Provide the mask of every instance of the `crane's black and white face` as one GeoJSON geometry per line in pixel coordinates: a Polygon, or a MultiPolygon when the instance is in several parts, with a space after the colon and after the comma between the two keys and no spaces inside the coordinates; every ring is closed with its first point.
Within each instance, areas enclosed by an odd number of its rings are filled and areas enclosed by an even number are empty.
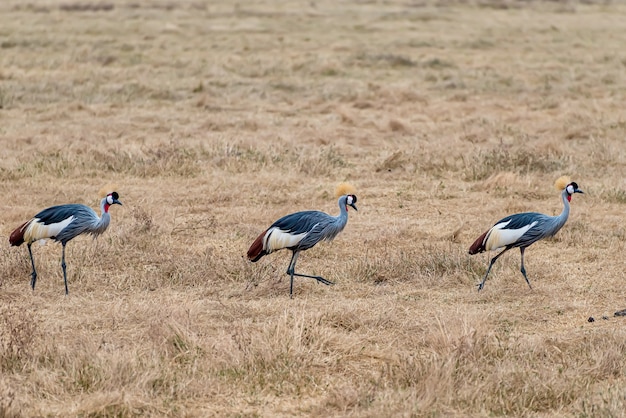
{"type": "Polygon", "coordinates": [[[568,194],[567,197],[568,201],[571,201],[571,196],[575,193],[579,193],[584,194],[584,192],[578,188],[578,187],[577,183],[573,182],[566,186],[566,190],[568,194]]]}
{"type": "Polygon", "coordinates": [[[357,198],[356,195],[347,195],[346,199],[346,210],[348,209],[347,207],[350,206],[356,211],[358,211],[358,210],[355,204],[357,202],[357,198]]]}
{"type": "Polygon", "coordinates": [[[118,199],[119,199],[119,194],[116,192],[112,192],[106,196],[106,201],[108,206],[115,204],[123,205],[122,204],[118,199]]]}

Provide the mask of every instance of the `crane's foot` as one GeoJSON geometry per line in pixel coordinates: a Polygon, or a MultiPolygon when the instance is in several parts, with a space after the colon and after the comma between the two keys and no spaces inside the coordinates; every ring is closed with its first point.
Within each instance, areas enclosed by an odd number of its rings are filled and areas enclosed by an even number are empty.
{"type": "Polygon", "coordinates": [[[31,288],[34,292],[35,289],[35,287],[37,276],[37,275],[34,271],[31,275],[31,283],[30,281],[31,288]]]}
{"type": "Polygon", "coordinates": [[[292,273],[293,275],[294,276],[310,278],[317,280],[320,283],[322,283],[326,285],[334,285],[335,283],[328,280],[320,276],[315,276],[302,274],[296,273],[292,273]]]}
{"type": "Polygon", "coordinates": [[[483,288],[484,286],[484,283],[480,282],[482,283],[480,283],[477,285],[479,293],[483,288]]]}
{"type": "Polygon", "coordinates": [[[326,285],[334,285],[335,283],[323,278],[324,277],[313,277],[320,283],[322,283],[326,285]]]}

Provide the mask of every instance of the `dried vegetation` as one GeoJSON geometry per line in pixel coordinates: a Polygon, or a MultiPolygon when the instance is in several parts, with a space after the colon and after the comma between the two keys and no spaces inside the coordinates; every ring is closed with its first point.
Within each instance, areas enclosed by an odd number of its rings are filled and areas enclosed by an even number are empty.
{"type": "Polygon", "coordinates": [[[5,246],[0,262],[0,417],[37,416],[123,417],[138,416],[536,416],[622,416],[626,407],[626,335],[623,318],[612,314],[626,307],[624,284],[626,88],[626,6],[613,1],[389,1],[385,2],[289,1],[95,1],[7,0],[0,5],[0,228],[4,235],[45,206],[73,201],[97,205],[98,189],[114,182],[125,206],[113,208],[111,227],[97,242],[83,236],[67,245],[70,297],[63,296],[59,245],[33,246],[40,275],[36,292],[30,292],[27,249],[5,246]],[[346,180],[358,187],[359,207],[338,239],[301,254],[298,269],[336,281],[332,288],[297,279],[294,300],[288,298],[287,253],[277,253],[253,265],[244,259],[248,245],[270,222],[287,213],[312,208],[337,213],[333,186],[346,180]],[[486,269],[487,257],[466,255],[472,240],[499,218],[511,212],[532,210],[556,215],[562,208],[552,182],[563,173],[571,176],[587,194],[575,197],[569,222],[556,237],[529,248],[525,264],[534,289],[529,291],[519,271],[519,252],[501,257],[480,295],[475,286],[486,269]]]}

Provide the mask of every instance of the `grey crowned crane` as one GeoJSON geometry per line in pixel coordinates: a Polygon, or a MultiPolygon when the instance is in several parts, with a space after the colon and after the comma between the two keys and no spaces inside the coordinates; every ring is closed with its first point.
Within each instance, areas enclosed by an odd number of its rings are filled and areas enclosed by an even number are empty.
{"type": "Polygon", "coordinates": [[[257,237],[247,252],[248,259],[255,263],[264,256],[278,250],[287,249],[292,250],[292,257],[286,273],[290,276],[290,297],[293,297],[293,284],[294,276],[312,278],[323,284],[330,285],[334,283],[320,276],[305,275],[295,272],[295,266],[300,252],[311,248],[319,242],[324,240],[331,241],[344,229],[348,220],[348,207],[352,207],[356,211],[357,197],[352,193],[354,189],[345,183],[339,185],[336,192],[340,212],[338,216],[332,216],[320,211],[303,211],[287,215],[279,219],[257,237]]]}
{"type": "Polygon", "coordinates": [[[65,294],[69,294],[68,289],[65,258],[65,248],[67,243],[74,238],[84,233],[89,233],[95,237],[101,234],[107,229],[111,218],[109,212],[110,206],[115,204],[122,205],[117,192],[113,192],[106,195],[101,201],[100,205],[102,216],[98,216],[92,208],[81,204],[69,204],[54,206],[43,210],[13,231],[9,239],[12,246],[20,246],[23,242],[27,244],[32,266],[31,281],[31,289],[35,289],[37,275],[31,247],[33,242],[43,239],[50,238],[62,244],[62,267],[65,286],[65,294]]]}
{"type": "Polygon", "coordinates": [[[561,193],[564,208],[559,216],[549,216],[544,214],[533,212],[520,213],[508,216],[498,221],[491,228],[476,239],[469,249],[469,254],[475,254],[498,249],[504,247],[502,251],[492,258],[484,277],[478,287],[478,291],[482,290],[488,275],[495,261],[503,254],[512,248],[520,247],[521,257],[521,272],[528,285],[532,290],[524,265],[524,253],[527,247],[541,239],[555,235],[564,225],[568,219],[570,208],[570,201],[573,194],[578,193],[583,193],[575,182],[570,182],[569,178],[563,176],[555,181],[555,186],[561,193]]]}

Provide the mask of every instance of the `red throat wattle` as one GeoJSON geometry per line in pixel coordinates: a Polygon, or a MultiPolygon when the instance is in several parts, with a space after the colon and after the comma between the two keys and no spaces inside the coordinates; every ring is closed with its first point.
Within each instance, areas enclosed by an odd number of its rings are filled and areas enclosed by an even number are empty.
{"type": "Polygon", "coordinates": [[[568,194],[567,198],[568,202],[571,202],[571,195],[568,194]]]}
{"type": "MultiPolygon", "coordinates": [[[[104,208],[104,212],[107,213],[108,213],[108,212],[110,205],[107,203],[105,203],[104,208]]],[[[568,197],[569,199],[569,196],[568,197]]]]}

